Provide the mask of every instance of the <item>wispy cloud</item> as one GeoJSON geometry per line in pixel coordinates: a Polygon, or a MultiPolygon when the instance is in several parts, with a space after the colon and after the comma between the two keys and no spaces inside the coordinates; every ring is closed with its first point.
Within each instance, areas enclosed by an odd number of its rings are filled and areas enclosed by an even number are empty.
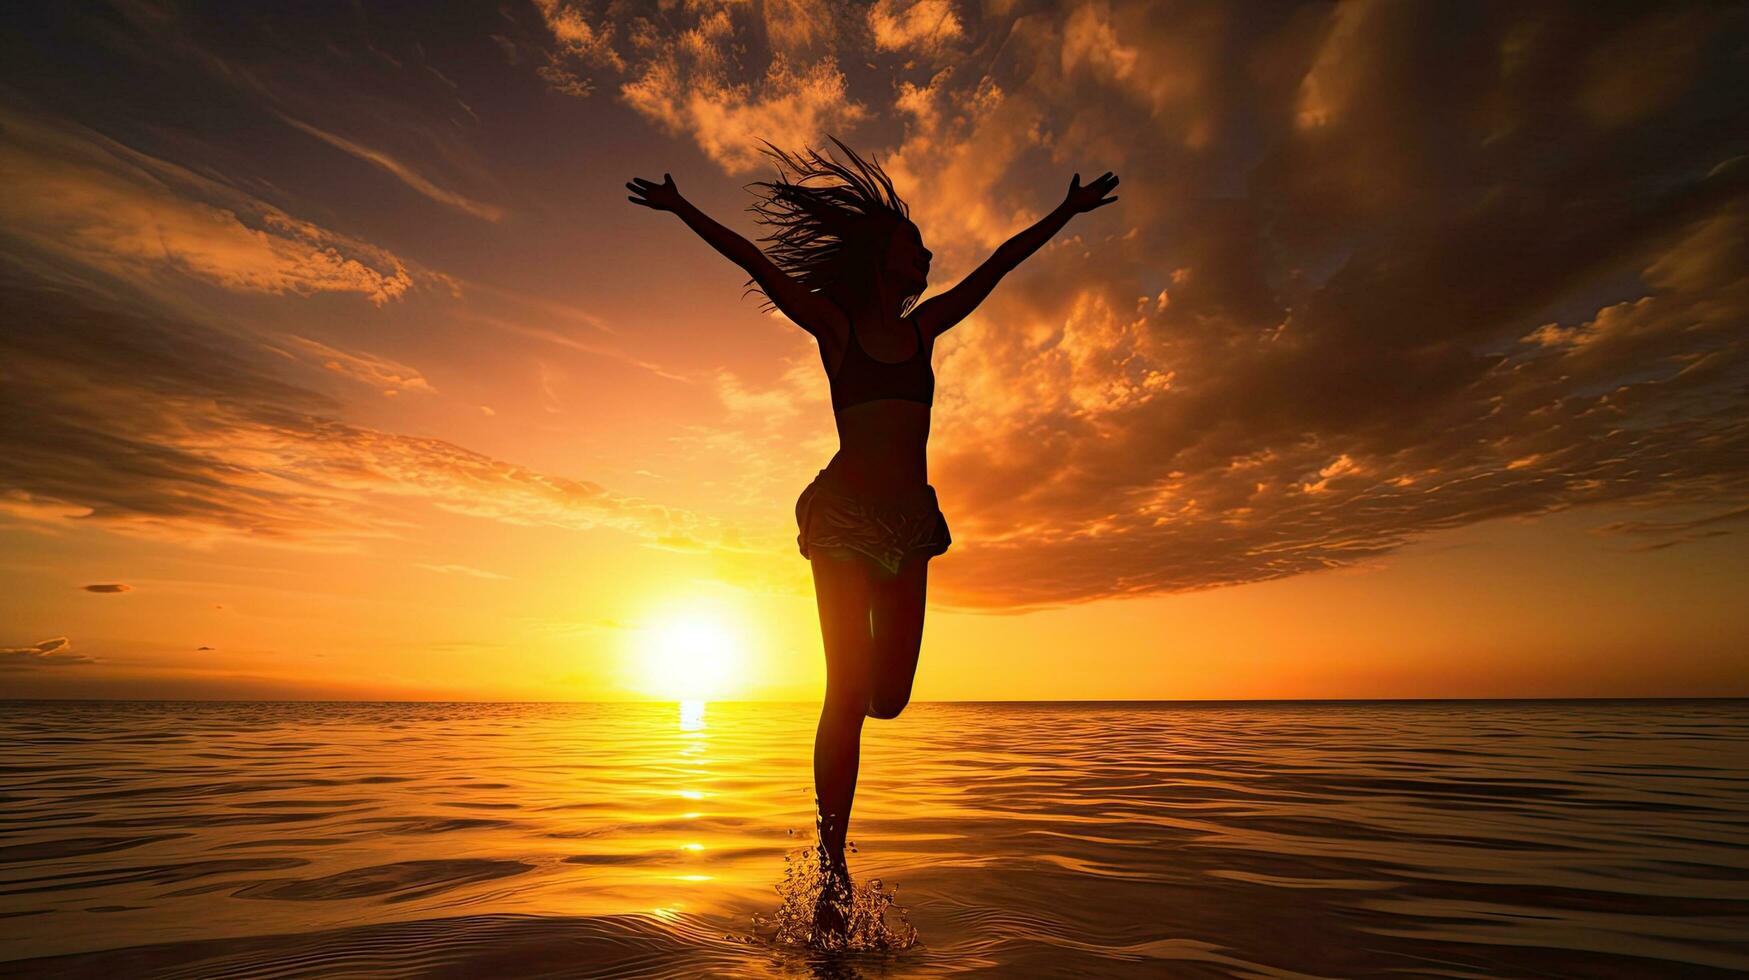
{"type": "Polygon", "coordinates": [[[437,564],[417,563],[415,567],[443,574],[454,574],[489,580],[509,580],[509,576],[464,565],[456,564],[437,564]]]}
{"type": "Polygon", "coordinates": [[[1735,525],[1749,523],[1749,506],[1686,520],[1616,521],[1593,529],[1601,535],[1618,535],[1650,540],[1639,546],[1639,550],[1660,550],[1693,541],[1736,533],[1735,525]]]}
{"type": "Polygon", "coordinates": [[[10,190],[0,201],[6,236],[23,240],[41,252],[134,281],[147,281],[175,273],[232,290],[274,294],[357,293],[380,305],[403,296],[415,283],[405,263],[385,250],[323,228],[182,167],[135,152],[90,130],[33,119],[0,107],[0,177],[10,190]]]}
{"type": "Polygon", "coordinates": [[[432,200],[490,222],[500,221],[506,214],[502,207],[477,201],[459,193],[437,185],[407,165],[386,153],[345,138],[282,113],[280,118],[289,125],[349,154],[383,169],[414,190],[432,200]]]}
{"type": "Polygon", "coordinates": [[[17,671],[97,663],[95,658],[70,652],[71,644],[67,637],[55,637],[30,646],[14,647],[0,647],[0,671],[17,671]]]}
{"type": "Polygon", "coordinates": [[[349,352],[300,336],[291,335],[265,344],[269,349],[286,357],[314,362],[325,370],[376,389],[386,396],[395,396],[405,392],[432,393],[436,391],[418,369],[390,359],[362,352],[349,352]]]}

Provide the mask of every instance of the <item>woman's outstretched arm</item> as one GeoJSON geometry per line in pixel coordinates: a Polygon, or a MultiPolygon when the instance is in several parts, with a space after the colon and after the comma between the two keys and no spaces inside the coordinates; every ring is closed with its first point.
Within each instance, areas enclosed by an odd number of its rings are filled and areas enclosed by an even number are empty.
{"type": "Polygon", "coordinates": [[[1004,243],[976,270],[947,291],[920,304],[911,316],[921,329],[933,337],[956,325],[980,305],[1003,277],[1057,234],[1073,216],[1115,202],[1118,198],[1105,196],[1118,184],[1118,178],[1108,172],[1084,188],[1080,185],[1078,173],[1074,176],[1064,201],[1048,215],[1004,243]]]}
{"type": "Polygon", "coordinates": [[[673,212],[712,247],[746,271],[779,309],[794,322],[810,333],[818,335],[821,329],[843,318],[830,301],[802,287],[774,264],[756,245],[715,221],[682,196],[670,175],[665,173],[662,184],[636,177],[625,186],[635,193],[627,200],[656,210],[673,212]]]}

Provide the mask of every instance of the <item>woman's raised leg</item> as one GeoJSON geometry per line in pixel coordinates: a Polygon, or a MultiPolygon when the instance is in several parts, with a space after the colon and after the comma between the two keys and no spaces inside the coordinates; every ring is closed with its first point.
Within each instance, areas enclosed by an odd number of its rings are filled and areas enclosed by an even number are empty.
{"type": "Polygon", "coordinates": [[[871,681],[866,713],[870,718],[895,719],[908,703],[918,662],[925,615],[928,556],[918,556],[906,560],[895,575],[878,577],[873,581],[871,681]]]}

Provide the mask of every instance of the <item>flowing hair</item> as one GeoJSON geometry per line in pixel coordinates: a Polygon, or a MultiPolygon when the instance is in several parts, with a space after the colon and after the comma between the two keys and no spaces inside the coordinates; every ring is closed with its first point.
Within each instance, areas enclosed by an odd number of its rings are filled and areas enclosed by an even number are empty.
{"type": "MultiPolygon", "coordinates": [[[[746,184],[760,199],[747,209],[773,231],[760,239],[770,260],[805,289],[833,297],[858,275],[869,275],[894,230],[910,220],[908,206],[897,194],[890,179],[877,163],[867,161],[836,138],[828,136],[849,158],[848,164],[807,147],[794,156],[762,139],[764,153],[777,161],[777,180],[746,184]]],[[[919,293],[901,299],[900,316],[908,314],[919,293]]],[[[747,293],[766,294],[750,278],[747,293]]],[[[763,310],[776,308],[767,295],[763,310]]]]}

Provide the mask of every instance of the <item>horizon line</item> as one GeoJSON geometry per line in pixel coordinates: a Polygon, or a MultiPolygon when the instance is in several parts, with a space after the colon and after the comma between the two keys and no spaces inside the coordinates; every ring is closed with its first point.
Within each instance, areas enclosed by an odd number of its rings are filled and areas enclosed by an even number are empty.
{"type": "MultiPolygon", "coordinates": [[[[1698,696],[1539,696],[1513,697],[1269,698],[1093,698],[1071,699],[960,699],[913,700],[910,705],[1119,704],[1369,704],[1411,703],[1510,703],[1592,701],[1603,702],[1691,701],[1696,702],[1749,701],[1749,694],[1698,696]]],[[[0,697],[0,703],[185,703],[240,704],[451,704],[558,705],[562,704],[617,705],[742,704],[818,704],[817,699],[760,699],[704,698],[583,700],[579,699],[532,699],[358,698],[210,698],[0,697]]]]}

